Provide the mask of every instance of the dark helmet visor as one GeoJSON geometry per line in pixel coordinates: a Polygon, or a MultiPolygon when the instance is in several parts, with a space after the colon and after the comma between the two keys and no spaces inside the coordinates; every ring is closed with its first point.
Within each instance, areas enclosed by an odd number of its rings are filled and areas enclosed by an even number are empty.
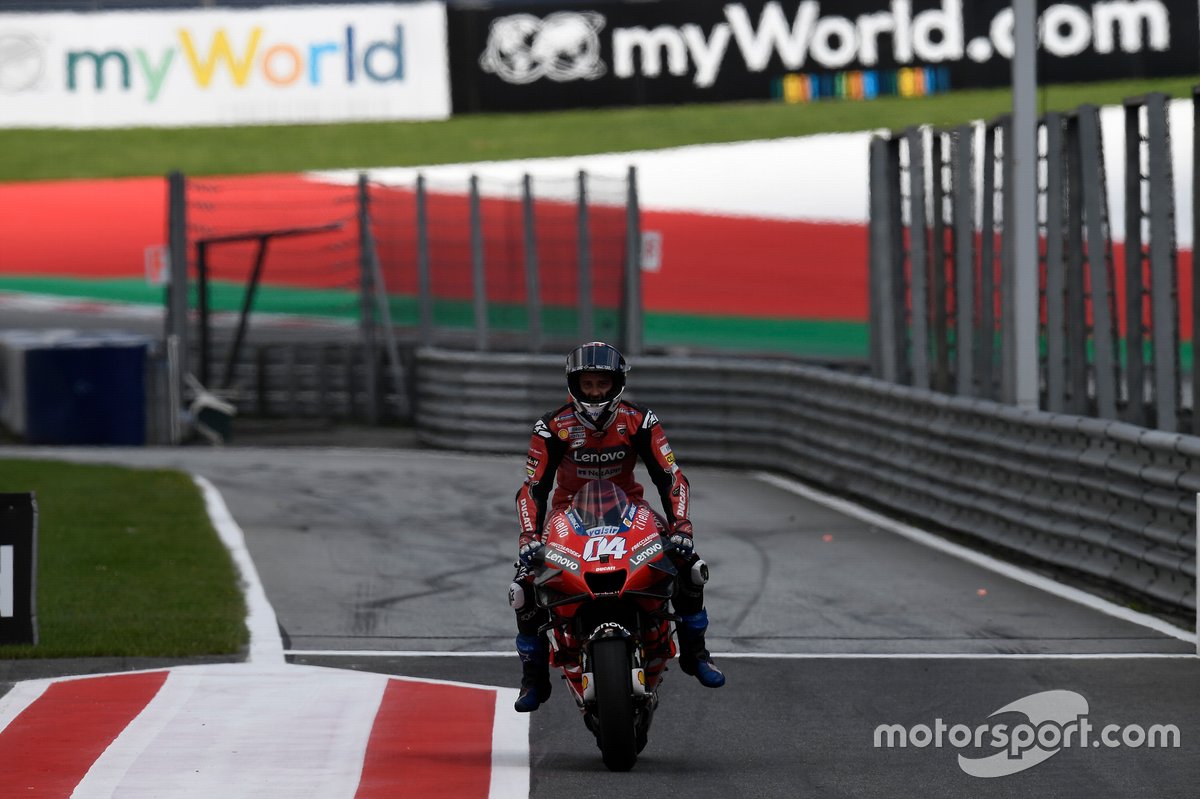
{"type": "Polygon", "coordinates": [[[606,344],[595,343],[581,346],[568,355],[566,372],[570,374],[585,371],[609,371],[622,373],[626,371],[624,359],[616,348],[606,344]]]}

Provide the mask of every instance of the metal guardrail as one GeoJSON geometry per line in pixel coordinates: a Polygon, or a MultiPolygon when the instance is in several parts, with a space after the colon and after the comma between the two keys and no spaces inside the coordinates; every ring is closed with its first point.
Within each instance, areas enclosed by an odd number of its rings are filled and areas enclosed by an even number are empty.
{"type": "MultiPolygon", "coordinates": [[[[959,397],[806,365],[721,358],[647,357],[637,358],[630,380],[629,398],[650,405],[661,417],[682,461],[774,469],[884,508],[1033,558],[1042,563],[1088,575],[1113,587],[1176,609],[1196,610],[1196,496],[1200,489],[1200,437],[1154,431],[1120,422],[1017,408],[982,399],[959,397]]],[[[429,445],[482,451],[524,453],[534,419],[566,400],[560,356],[465,353],[422,348],[416,355],[416,420],[419,440],[429,445]]]]}

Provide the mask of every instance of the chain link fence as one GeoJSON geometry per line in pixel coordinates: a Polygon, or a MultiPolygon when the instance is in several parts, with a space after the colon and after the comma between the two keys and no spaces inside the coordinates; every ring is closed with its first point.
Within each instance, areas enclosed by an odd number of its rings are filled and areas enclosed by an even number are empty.
{"type": "Polygon", "coordinates": [[[170,280],[166,294],[169,380],[178,398],[196,395],[196,383],[246,414],[358,418],[371,423],[412,418],[408,381],[413,346],[439,345],[485,351],[563,349],[600,337],[636,354],[641,348],[640,223],[634,169],[623,175],[523,176],[515,181],[474,174],[431,182],[417,172],[407,179],[314,180],[295,175],[192,179],[171,174],[168,212],[170,280]]]}

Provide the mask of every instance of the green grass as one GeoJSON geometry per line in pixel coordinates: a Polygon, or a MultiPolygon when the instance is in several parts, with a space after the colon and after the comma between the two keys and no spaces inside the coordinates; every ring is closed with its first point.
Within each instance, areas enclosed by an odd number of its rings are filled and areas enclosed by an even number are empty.
{"type": "Polygon", "coordinates": [[[0,646],[0,658],[48,658],[102,656],[178,657],[237,653],[247,642],[244,601],[238,589],[234,565],[210,524],[200,492],[188,475],[168,470],[137,470],[118,467],[0,459],[0,492],[35,492],[39,518],[37,610],[40,644],[0,646]]]}
{"type": "MultiPolygon", "coordinates": [[[[995,117],[1011,110],[1011,96],[1007,89],[960,91],[923,98],[882,98],[871,101],[829,100],[805,105],[759,102],[518,114],[467,115],[443,121],[291,126],[261,126],[175,129],[61,130],[0,130],[0,181],[162,175],[177,169],[193,176],[415,165],[612,152],[883,128],[898,129],[921,123],[945,125],[995,117]]],[[[1188,97],[1200,76],[1147,81],[1139,80],[1043,87],[1039,96],[1039,110],[1069,110],[1083,103],[1114,104],[1128,97],[1159,90],[1175,97],[1188,97]]]]}

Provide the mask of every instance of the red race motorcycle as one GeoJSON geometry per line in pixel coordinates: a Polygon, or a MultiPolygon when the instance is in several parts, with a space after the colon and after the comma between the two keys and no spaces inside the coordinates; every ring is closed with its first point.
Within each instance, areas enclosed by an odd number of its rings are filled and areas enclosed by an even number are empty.
{"type": "Polygon", "coordinates": [[[545,525],[543,558],[534,582],[537,602],[550,613],[551,664],[561,669],[589,730],[595,735],[606,767],[617,772],[629,770],[646,744],[651,720],[658,701],[657,689],[667,662],[675,653],[669,624],[675,619],[669,607],[677,575],[649,504],[630,501],[621,488],[606,479],[585,483],[568,508],[552,512],[545,525]]]}

